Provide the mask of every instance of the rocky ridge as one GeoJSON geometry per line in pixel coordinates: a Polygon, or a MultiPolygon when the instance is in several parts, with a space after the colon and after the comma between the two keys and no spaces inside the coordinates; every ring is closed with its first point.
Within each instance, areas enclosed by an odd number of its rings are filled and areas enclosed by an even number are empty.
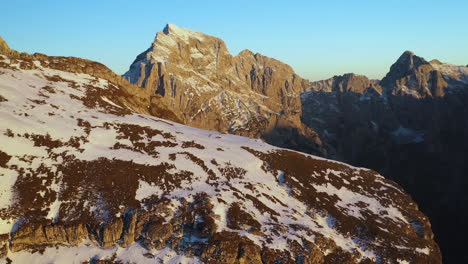
{"type": "Polygon", "coordinates": [[[2,68],[12,68],[10,64],[14,64],[18,63],[20,68],[26,70],[33,70],[41,67],[45,67],[56,70],[70,72],[80,74],[87,74],[97,78],[101,78],[109,81],[118,89],[118,93],[114,95],[112,99],[122,104],[126,105],[137,112],[146,114],[159,116],[163,118],[177,122],[182,122],[160,99],[160,95],[150,93],[146,90],[142,89],[138,86],[130,83],[120,76],[111,71],[109,68],[100,63],[80,58],[72,57],[49,56],[39,53],[29,54],[10,49],[7,43],[0,37],[0,53],[9,57],[9,64],[0,61],[2,68]]]}
{"type": "Polygon", "coordinates": [[[97,64],[81,59],[21,54],[9,50],[0,55],[0,170],[3,183],[0,190],[0,254],[3,261],[47,263],[90,262],[104,261],[150,263],[154,261],[196,263],[334,263],[413,262],[418,263],[441,263],[440,252],[433,238],[430,223],[407,194],[396,184],[373,171],[271,146],[258,140],[192,128],[152,116],[145,99],[138,96],[139,89],[114,76],[97,64]]]}

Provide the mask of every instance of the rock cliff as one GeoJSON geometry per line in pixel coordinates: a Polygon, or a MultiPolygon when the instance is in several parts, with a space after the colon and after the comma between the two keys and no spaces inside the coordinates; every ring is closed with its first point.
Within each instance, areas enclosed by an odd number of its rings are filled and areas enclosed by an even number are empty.
{"type": "Polygon", "coordinates": [[[218,38],[168,24],[156,37],[150,48],[138,55],[127,73],[123,75],[127,80],[144,88],[150,93],[161,95],[165,104],[187,125],[221,132],[253,137],[261,137],[282,146],[295,146],[299,149],[315,149],[317,154],[322,152],[321,143],[315,132],[304,126],[300,120],[302,113],[300,94],[309,86],[309,82],[296,75],[290,66],[271,58],[245,50],[234,56],[230,54],[224,42],[218,38]]]}

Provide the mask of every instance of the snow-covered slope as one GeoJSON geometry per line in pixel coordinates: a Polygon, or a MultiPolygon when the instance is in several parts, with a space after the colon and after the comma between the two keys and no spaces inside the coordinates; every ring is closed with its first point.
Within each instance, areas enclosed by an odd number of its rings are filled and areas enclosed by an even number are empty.
{"type": "Polygon", "coordinates": [[[77,263],[101,259],[139,263],[280,263],[403,263],[440,263],[440,252],[432,237],[430,223],[407,194],[397,185],[372,171],[271,146],[258,140],[192,128],[137,112],[123,101],[115,99],[121,88],[108,80],[81,73],[74,73],[45,67],[45,63],[28,56],[30,61],[0,55],[0,219],[0,261],[11,260],[15,263],[77,263]]]}

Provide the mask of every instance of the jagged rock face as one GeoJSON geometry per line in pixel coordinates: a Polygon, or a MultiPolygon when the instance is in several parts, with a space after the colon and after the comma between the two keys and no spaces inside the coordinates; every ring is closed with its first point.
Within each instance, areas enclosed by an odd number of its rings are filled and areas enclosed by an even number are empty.
{"type": "Polygon", "coordinates": [[[386,88],[386,94],[407,96],[415,98],[438,97],[444,97],[450,85],[453,90],[456,87],[462,87],[468,85],[468,68],[463,66],[458,66],[443,64],[436,60],[428,62],[423,58],[416,56],[414,53],[407,51],[391,66],[390,71],[381,81],[381,85],[386,88]]]}
{"type": "Polygon", "coordinates": [[[328,156],[340,160],[346,160],[355,163],[359,161],[372,163],[368,161],[369,155],[360,156],[362,149],[353,146],[366,146],[364,150],[383,154],[382,142],[386,142],[387,138],[381,137],[376,130],[378,126],[396,129],[398,121],[393,115],[387,115],[389,110],[386,104],[383,104],[382,89],[377,80],[370,80],[365,76],[350,73],[340,76],[335,76],[329,79],[310,83],[312,84],[301,96],[303,107],[302,121],[309,127],[316,131],[327,151],[328,156]]]}
{"type": "Polygon", "coordinates": [[[46,263],[95,262],[153,263],[157,261],[177,263],[340,263],[406,263],[441,263],[440,251],[433,239],[430,223],[407,194],[396,184],[373,171],[274,147],[257,140],[192,128],[134,111],[130,98],[124,101],[125,87],[89,73],[67,71],[75,66],[54,67],[57,57],[34,56],[10,57],[0,54],[0,178],[0,253],[3,261],[46,263]]]}
{"type": "Polygon", "coordinates": [[[321,143],[315,133],[303,125],[300,120],[301,110],[300,92],[309,86],[309,82],[296,75],[290,66],[270,58],[244,50],[236,56],[232,56],[221,39],[168,24],[163,31],[158,33],[150,48],[138,56],[131,66],[129,71],[123,75],[128,80],[152,92],[163,96],[163,101],[188,125],[201,128],[251,137],[263,137],[267,139],[287,138],[288,134],[299,134],[303,140],[284,144],[313,144],[319,152],[321,143]]]}
{"type": "Polygon", "coordinates": [[[328,152],[329,157],[340,160],[345,160],[354,164],[367,164],[372,167],[380,169],[383,165],[383,161],[377,166],[372,162],[383,159],[382,155],[386,155],[385,148],[389,140],[393,139],[390,132],[395,131],[399,128],[399,124],[398,120],[387,104],[383,103],[383,99],[378,95],[371,93],[366,93],[362,94],[354,93],[312,91],[302,94],[303,106],[303,122],[316,131],[328,152]],[[381,132],[382,129],[389,132],[383,136],[381,132]]]}
{"type": "Polygon", "coordinates": [[[435,234],[447,262],[466,260],[461,244],[464,239],[464,224],[468,219],[466,211],[467,197],[465,193],[468,171],[465,165],[468,161],[465,151],[468,147],[468,124],[466,117],[468,110],[468,67],[445,64],[435,61],[429,62],[406,51],[392,67],[388,75],[380,83],[383,94],[367,89],[368,85],[365,79],[351,87],[340,86],[347,77],[335,77],[329,80],[312,83],[310,91],[302,93],[303,114],[302,121],[318,134],[330,157],[356,165],[370,167],[403,185],[416,200],[424,212],[428,214],[432,222],[435,234]],[[438,86],[430,81],[431,76],[438,76],[444,85],[438,86]]]}

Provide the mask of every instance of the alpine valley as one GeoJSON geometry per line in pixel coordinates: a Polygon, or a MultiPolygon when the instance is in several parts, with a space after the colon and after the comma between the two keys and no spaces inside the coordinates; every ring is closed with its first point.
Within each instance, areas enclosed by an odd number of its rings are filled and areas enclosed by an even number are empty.
{"type": "Polygon", "coordinates": [[[246,49],[233,57],[221,39],[168,24],[157,36],[149,48],[138,56],[124,75],[119,76],[100,63],[78,58],[21,53],[11,49],[0,37],[0,262],[11,263],[390,263],[438,263],[464,260],[463,244],[467,220],[468,156],[464,153],[468,146],[468,67],[428,61],[408,51],[403,53],[382,80],[371,80],[361,75],[347,74],[316,82],[303,79],[284,63],[246,49]]]}

